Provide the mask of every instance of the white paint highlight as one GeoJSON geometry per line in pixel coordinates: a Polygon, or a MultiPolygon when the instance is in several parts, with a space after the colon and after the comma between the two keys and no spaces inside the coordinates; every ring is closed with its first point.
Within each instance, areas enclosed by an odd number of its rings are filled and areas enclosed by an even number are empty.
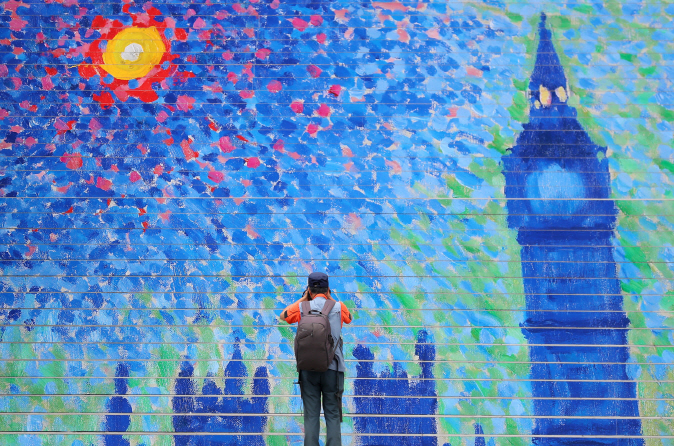
{"type": "Polygon", "coordinates": [[[121,54],[121,58],[129,62],[133,62],[137,61],[140,57],[140,55],[144,52],[143,47],[139,44],[134,42],[128,45],[121,54]]]}

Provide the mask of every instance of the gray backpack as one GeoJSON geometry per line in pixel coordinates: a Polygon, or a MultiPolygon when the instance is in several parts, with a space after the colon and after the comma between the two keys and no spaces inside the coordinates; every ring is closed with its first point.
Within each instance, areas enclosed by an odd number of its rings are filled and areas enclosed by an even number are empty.
{"type": "Polygon", "coordinates": [[[327,300],[324,305],[321,311],[312,311],[310,302],[306,301],[301,303],[302,316],[298,324],[297,332],[294,343],[294,348],[297,365],[298,370],[325,372],[333,361],[335,355],[336,343],[331,333],[331,328],[329,320],[329,314],[335,304],[335,300],[327,300]]]}

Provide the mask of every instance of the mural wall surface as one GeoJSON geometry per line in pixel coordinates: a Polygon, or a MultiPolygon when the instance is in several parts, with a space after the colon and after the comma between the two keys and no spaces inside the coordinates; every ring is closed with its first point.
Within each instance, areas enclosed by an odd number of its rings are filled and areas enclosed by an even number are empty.
{"type": "Polygon", "coordinates": [[[324,271],[356,319],[343,331],[347,366],[343,432],[346,445],[382,446],[591,445],[674,445],[674,24],[674,4],[656,0],[556,1],[492,0],[459,1],[169,0],[9,0],[0,5],[0,444],[24,446],[237,445],[274,446],[302,444],[301,406],[292,349],[294,328],[278,321],[279,311],[301,295],[309,271],[324,271]]]}

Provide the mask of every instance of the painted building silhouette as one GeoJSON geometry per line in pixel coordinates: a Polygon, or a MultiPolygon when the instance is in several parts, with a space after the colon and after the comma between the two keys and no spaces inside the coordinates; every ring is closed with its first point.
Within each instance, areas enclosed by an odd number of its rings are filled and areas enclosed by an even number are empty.
{"type": "Polygon", "coordinates": [[[640,419],[622,419],[639,416],[635,382],[629,381],[625,364],[628,360],[627,329],[629,321],[624,312],[620,286],[611,242],[616,221],[616,207],[610,196],[610,178],[605,149],[594,144],[576,119],[576,110],[567,104],[569,93],[565,74],[555,49],[543,13],[540,24],[540,42],[529,87],[531,99],[530,118],[511,153],[503,158],[509,227],[518,231],[526,298],[526,313],[523,329],[529,343],[535,421],[533,431],[534,443],[543,445],[600,444],[642,445],[640,419]],[[631,439],[603,438],[551,438],[550,435],[637,436],[631,439]],[[606,380],[624,380],[628,382],[606,382],[606,380]],[[597,419],[590,416],[603,416],[609,419],[597,419]],[[551,416],[580,418],[545,418],[551,416]]]}
{"type": "Polygon", "coordinates": [[[175,386],[176,395],[172,400],[172,409],[178,415],[172,416],[174,431],[180,433],[193,432],[199,434],[210,433],[214,435],[175,435],[174,442],[175,446],[237,445],[264,446],[265,442],[262,435],[235,435],[239,433],[263,433],[268,419],[264,415],[258,416],[246,414],[264,414],[268,412],[267,401],[270,390],[267,368],[258,366],[253,376],[252,397],[248,398],[241,396],[248,393],[246,382],[248,375],[238,343],[234,348],[233,355],[224,372],[224,388],[220,388],[213,379],[207,379],[199,391],[193,378],[194,368],[189,361],[183,362],[175,386]]]}
{"type": "MultiPolygon", "coordinates": [[[[126,432],[131,425],[131,419],[130,415],[118,415],[126,413],[131,414],[133,409],[128,401],[124,396],[128,393],[128,383],[129,371],[127,365],[123,363],[119,363],[116,369],[114,383],[116,396],[111,397],[107,404],[108,412],[117,415],[106,415],[103,430],[109,432],[126,432]]],[[[130,442],[122,436],[121,433],[116,435],[104,435],[104,446],[129,446],[130,442]]]]}
{"type": "Polygon", "coordinates": [[[364,415],[354,417],[354,431],[364,434],[357,443],[364,446],[437,446],[437,437],[428,435],[437,433],[436,418],[438,403],[433,371],[434,362],[436,355],[435,346],[429,341],[427,332],[423,330],[418,332],[415,354],[419,359],[422,373],[417,377],[411,379],[399,363],[394,362],[392,371],[387,370],[377,375],[372,361],[375,357],[369,348],[359,344],[352,353],[359,361],[356,367],[357,376],[354,382],[354,393],[355,413],[364,415]],[[367,414],[387,414],[391,417],[368,417],[367,414]],[[407,436],[377,436],[378,433],[393,434],[404,434],[407,436]]]}

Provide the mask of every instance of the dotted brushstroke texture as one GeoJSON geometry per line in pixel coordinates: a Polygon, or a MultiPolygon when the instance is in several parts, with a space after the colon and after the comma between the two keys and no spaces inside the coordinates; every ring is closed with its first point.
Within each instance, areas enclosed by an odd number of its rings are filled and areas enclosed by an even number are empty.
{"type": "MultiPolygon", "coordinates": [[[[0,8],[0,131],[1,181],[0,376],[47,376],[43,379],[0,379],[3,394],[104,394],[110,398],[3,397],[0,406],[4,412],[97,412],[102,416],[1,415],[9,429],[100,431],[122,419],[107,415],[119,397],[132,406],[128,431],[175,431],[173,416],[139,416],[132,413],[176,413],[170,398],[155,395],[177,393],[178,377],[192,367],[193,390],[226,389],[225,369],[239,351],[245,370],[244,394],[251,394],[257,368],[267,367],[271,395],[296,394],[292,379],[292,330],[275,327],[277,310],[296,299],[310,269],[328,271],[338,295],[354,312],[358,326],[344,331],[348,359],[359,342],[379,360],[372,371],[378,376],[397,373],[394,362],[410,377],[423,374],[414,353],[421,325],[436,344],[435,387],[438,414],[473,416],[435,419],[440,444],[460,441],[443,435],[464,434],[467,442],[528,444],[527,437],[502,438],[489,435],[530,435],[534,425],[530,418],[490,419],[479,415],[532,415],[531,388],[529,378],[527,342],[520,329],[524,313],[500,309],[525,309],[517,235],[507,227],[500,159],[528,119],[527,85],[534,66],[539,14],[544,7],[570,86],[569,104],[577,108],[579,121],[595,143],[607,149],[612,196],[618,207],[616,255],[627,315],[635,328],[672,327],[672,222],[669,202],[620,200],[671,197],[673,166],[669,63],[672,7],[664,3],[482,2],[284,2],[279,0],[220,4],[182,2],[112,3],[70,1],[5,1],[0,8]],[[93,43],[112,36],[118,26],[155,26],[168,50],[153,79],[116,81],[94,67],[93,43]],[[121,363],[129,371],[124,397],[114,384],[121,363]],[[450,308],[456,311],[415,311],[420,308],[450,308]]],[[[641,416],[672,416],[672,384],[651,382],[674,380],[672,330],[631,330],[628,339],[632,347],[632,361],[651,365],[627,367],[631,379],[650,381],[639,386],[641,416]]],[[[300,432],[301,418],[268,416],[264,428],[269,433],[300,432]]],[[[269,396],[264,405],[269,414],[301,411],[298,399],[269,396]]],[[[668,419],[643,420],[643,435],[673,435],[668,419]]],[[[49,444],[49,435],[6,436],[10,444],[49,444]]],[[[72,440],[95,445],[102,437],[82,435],[72,440]]],[[[346,411],[357,411],[354,399],[345,398],[346,411]]],[[[347,376],[356,377],[356,361],[348,363],[347,376]]],[[[343,431],[353,433],[357,426],[348,418],[343,431]]],[[[130,444],[149,442],[129,435],[130,444]]]]}

